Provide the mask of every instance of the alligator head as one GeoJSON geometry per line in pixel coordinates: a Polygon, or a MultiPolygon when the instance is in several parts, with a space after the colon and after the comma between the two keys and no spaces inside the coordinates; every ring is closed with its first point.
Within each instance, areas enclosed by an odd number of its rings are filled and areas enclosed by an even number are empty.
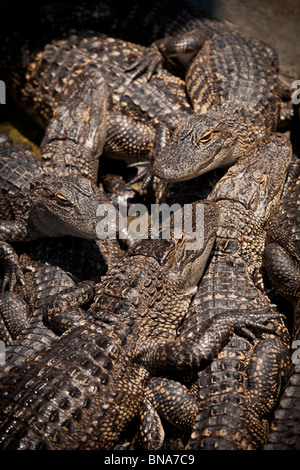
{"type": "Polygon", "coordinates": [[[292,152],[290,144],[284,135],[277,134],[273,134],[264,140],[255,152],[248,155],[242,158],[228,170],[226,174],[217,184],[208,198],[215,201],[228,200],[239,202],[247,209],[251,210],[258,216],[264,218],[268,217],[271,209],[280,197],[286,180],[288,170],[292,157],[292,152]]]}
{"type": "Polygon", "coordinates": [[[196,113],[181,120],[175,128],[169,139],[164,147],[155,157],[153,168],[154,174],[160,178],[167,181],[185,181],[199,176],[212,170],[217,168],[228,167],[235,163],[248,149],[251,144],[251,139],[252,135],[247,129],[248,125],[245,121],[241,119],[238,110],[228,110],[224,107],[205,114],[196,113]]]}
{"type": "Polygon", "coordinates": [[[99,204],[109,203],[110,201],[107,196],[98,189],[98,187],[85,178],[68,176],[66,177],[58,177],[53,173],[44,177],[41,180],[33,182],[30,194],[32,201],[30,212],[30,219],[35,228],[36,232],[41,236],[61,236],[70,235],[88,239],[97,239],[96,228],[99,218],[96,214],[99,204]]]}
{"type": "Polygon", "coordinates": [[[164,285],[167,286],[165,295],[169,297],[171,288],[176,290],[176,294],[173,298],[178,298],[178,295],[190,295],[194,292],[199,281],[203,273],[207,260],[213,246],[219,222],[219,212],[216,204],[211,201],[200,201],[185,205],[171,215],[164,226],[160,225],[153,234],[151,231],[152,239],[137,241],[126,253],[126,258],[135,257],[136,263],[138,259],[152,258],[162,276],[164,285]],[[176,219],[176,213],[177,211],[180,217],[176,219]],[[177,222],[178,227],[174,227],[177,222]]]}

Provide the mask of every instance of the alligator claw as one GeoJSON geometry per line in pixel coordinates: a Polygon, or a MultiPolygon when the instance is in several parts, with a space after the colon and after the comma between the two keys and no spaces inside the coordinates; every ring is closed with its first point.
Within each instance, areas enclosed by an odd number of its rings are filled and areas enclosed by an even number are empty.
{"type": "Polygon", "coordinates": [[[43,306],[43,318],[53,327],[62,333],[81,322],[84,317],[84,311],[79,307],[91,300],[95,292],[95,282],[86,280],[81,282],[75,286],[67,288],[58,294],[54,295],[47,299],[43,306]]]}
{"type": "Polygon", "coordinates": [[[6,291],[7,286],[9,291],[13,291],[18,281],[21,285],[25,286],[25,281],[23,275],[22,269],[23,268],[10,265],[8,268],[6,264],[5,274],[3,280],[2,288],[2,292],[6,291]]]}
{"type": "Polygon", "coordinates": [[[134,71],[131,77],[132,81],[133,80],[143,75],[146,77],[148,82],[155,73],[159,76],[161,75],[163,68],[162,64],[163,62],[163,58],[156,45],[154,44],[148,48],[147,54],[146,52],[143,57],[137,60],[130,65],[127,69],[127,71],[134,71]]]}
{"type": "Polygon", "coordinates": [[[135,183],[143,180],[142,189],[143,191],[149,186],[152,181],[155,182],[156,178],[153,172],[152,165],[153,164],[149,161],[145,161],[143,162],[139,162],[128,165],[129,168],[137,168],[138,172],[136,176],[129,182],[129,186],[135,183]]]}
{"type": "Polygon", "coordinates": [[[274,305],[270,305],[266,307],[255,311],[251,311],[247,313],[247,317],[239,319],[236,324],[236,330],[237,332],[250,338],[251,339],[255,339],[256,335],[251,331],[252,329],[257,332],[262,333],[276,334],[274,327],[265,325],[264,323],[281,318],[286,318],[283,314],[276,312],[269,311],[274,305]]]}
{"type": "Polygon", "coordinates": [[[21,264],[16,253],[14,251],[9,245],[4,245],[1,247],[5,246],[5,253],[3,257],[4,270],[4,274],[2,286],[2,293],[6,290],[13,291],[18,281],[21,285],[25,286],[25,281],[23,276],[23,272],[25,269],[21,264]]]}

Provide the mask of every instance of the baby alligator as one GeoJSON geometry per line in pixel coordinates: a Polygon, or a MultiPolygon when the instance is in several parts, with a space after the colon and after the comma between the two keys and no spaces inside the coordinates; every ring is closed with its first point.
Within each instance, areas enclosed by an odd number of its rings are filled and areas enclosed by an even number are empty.
{"type": "Polygon", "coordinates": [[[294,307],[294,317],[292,321],[291,348],[292,359],[288,375],[288,380],[275,412],[265,449],[270,450],[300,450],[300,428],[299,424],[300,418],[299,406],[300,392],[300,359],[299,355],[300,339],[300,229],[299,221],[300,211],[299,203],[300,199],[300,163],[298,158],[291,166],[290,173],[282,200],[275,209],[269,221],[267,229],[267,244],[264,254],[264,264],[269,277],[274,287],[282,296],[290,301],[294,307]]]}
{"type": "Polygon", "coordinates": [[[278,134],[266,140],[264,149],[238,161],[216,185],[209,198],[215,201],[220,211],[220,224],[213,253],[191,306],[180,328],[176,343],[164,347],[166,358],[170,364],[177,364],[176,374],[169,373],[169,382],[165,373],[149,381],[142,425],[142,446],[150,448],[161,443],[161,426],[150,427],[148,415],[155,414],[153,409],[176,426],[185,430],[184,446],[188,449],[261,449],[266,440],[272,415],[282,388],[289,363],[289,334],[281,316],[270,302],[268,296],[254,285],[254,273],[261,268],[266,233],[265,225],[271,211],[280,199],[292,156],[291,148],[286,139],[278,134]]]}
{"type": "MultiPolygon", "coordinates": [[[[164,356],[157,362],[156,354],[164,344],[175,339],[176,331],[186,312],[213,245],[218,221],[218,214],[213,203],[203,203],[204,215],[204,243],[196,249],[189,249],[187,232],[180,239],[164,238],[137,241],[125,254],[121,260],[96,287],[95,301],[86,313],[86,318],[72,327],[48,348],[44,349],[19,365],[13,366],[0,382],[0,449],[111,449],[127,426],[141,411],[144,389],[151,372],[159,365],[163,366],[164,356]]],[[[44,306],[49,321],[64,325],[64,314],[73,315],[66,291],[44,306]]],[[[86,282],[86,293],[91,292],[92,286],[86,282]]]]}

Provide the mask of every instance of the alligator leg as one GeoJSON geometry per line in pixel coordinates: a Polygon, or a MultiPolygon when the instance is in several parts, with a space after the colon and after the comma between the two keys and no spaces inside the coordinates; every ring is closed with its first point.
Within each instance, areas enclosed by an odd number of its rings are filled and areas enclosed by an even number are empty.
{"type": "Polygon", "coordinates": [[[252,340],[257,337],[251,330],[255,332],[273,333],[273,327],[263,324],[273,319],[277,319],[282,317],[280,313],[270,311],[270,306],[260,309],[246,310],[244,315],[241,309],[229,311],[218,315],[214,318],[207,321],[201,329],[191,341],[183,340],[179,337],[175,341],[161,345],[159,343],[154,349],[151,345],[150,351],[142,353],[145,364],[152,372],[163,372],[172,370],[181,371],[195,370],[216,357],[222,349],[228,342],[235,332],[252,340]]]}
{"type": "Polygon", "coordinates": [[[46,167],[55,168],[60,174],[82,176],[96,183],[98,175],[99,157],[102,153],[104,144],[107,124],[106,115],[107,107],[106,100],[107,88],[102,74],[96,68],[89,70],[88,74],[81,74],[71,92],[67,94],[60,106],[55,109],[54,114],[45,132],[41,145],[42,159],[46,167]]]}
{"type": "Polygon", "coordinates": [[[140,427],[138,437],[135,438],[136,442],[144,449],[151,450],[158,450],[162,446],[165,434],[160,417],[167,419],[167,421],[184,431],[191,430],[193,424],[196,418],[197,408],[197,399],[196,395],[181,383],[173,380],[160,377],[152,377],[149,381],[145,390],[145,397],[140,418],[140,427]]]}
{"type": "Polygon", "coordinates": [[[162,424],[161,419],[159,414],[151,402],[146,397],[143,402],[142,407],[140,414],[140,423],[139,430],[137,434],[134,438],[131,443],[131,448],[140,448],[148,450],[153,450],[160,449],[163,444],[165,435],[164,429],[162,424]]]}
{"type": "Polygon", "coordinates": [[[112,158],[124,160],[124,155],[128,159],[128,163],[139,161],[145,157],[147,157],[153,149],[155,138],[155,131],[148,125],[141,122],[135,121],[124,115],[114,112],[108,112],[107,135],[104,148],[104,153],[112,158]]]}
{"type": "Polygon", "coordinates": [[[132,78],[133,80],[144,73],[148,81],[154,73],[160,74],[164,63],[165,58],[170,62],[175,58],[184,64],[189,61],[196,52],[201,48],[208,36],[207,32],[205,28],[199,28],[173,36],[169,36],[154,42],[152,44],[142,58],[134,62],[127,70],[129,71],[133,71],[132,78]]]}
{"type": "Polygon", "coordinates": [[[283,393],[275,413],[270,432],[265,448],[267,450],[274,450],[278,449],[285,450],[300,450],[300,433],[299,429],[300,415],[299,403],[300,395],[300,361],[299,356],[300,334],[300,304],[299,300],[300,296],[299,292],[300,280],[300,268],[287,252],[276,243],[271,243],[266,246],[264,254],[264,264],[269,277],[273,285],[279,293],[293,302],[294,306],[294,323],[292,337],[292,352],[291,363],[287,382],[283,393]]]}
{"type": "MultiPolygon", "coordinates": [[[[44,307],[44,319],[49,322],[52,326],[61,332],[65,331],[79,322],[83,319],[83,313],[79,306],[90,300],[94,292],[94,283],[91,281],[84,281],[73,287],[63,290],[59,295],[55,295],[55,301],[51,298],[47,301],[44,307]]],[[[14,292],[3,292],[0,296],[0,338],[8,345],[19,335],[23,333],[30,319],[30,314],[27,302],[14,292]]]]}
{"type": "Polygon", "coordinates": [[[299,430],[300,412],[299,406],[300,388],[300,340],[296,341],[292,343],[293,350],[292,357],[292,361],[288,375],[288,379],[284,390],[274,414],[274,418],[271,424],[270,432],[267,438],[267,441],[264,447],[265,450],[300,450],[300,434],[299,430]]]}
{"type": "Polygon", "coordinates": [[[293,260],[289,254],[279,245],[275,243],[271,243],[266,246],[264,253],[264,265],[271,283],[280,294],[292,301],[298,297],[300,299],[300,268],[293,260]]]}
{"type": "Polygon", "coordinates": [[[163,124],[158,124],[156,129],[152,129],[149,125],[132,119],[119,113],[108,112],[108,123],[107,136],[105,144],[104,153],[112,158],[124,160],[125,154],[130,167],[135,167],[138,171],[137,175],[131,180],[129,184],[133,184],[139,181],[143,181],[142,191],[149,186],[150,182],[154,182],[154,187],[156,190],[156,184],[160,182],[153,172],[153,161],[155,157],[164,147],[168,139],[169,135],[167,127],[163,124]]]}
{"type": "MultiPolygon", "coordinates": [[[[241,310],[219,315],[214,319],[208,321],[198,334],[199,339],[190,342],[178,340],[156,348],[154,355],[147,356],[148,365],[154,372],[176,371],[177,374],[189,370],[198,369],[213,360],[223,349],[235,332],[255,342],[256,337],[251,328],[256,333],[274,333],[274,328],[263,323],[282,316],[277,313],[269,312],[269,307],[241,316],[241,310]]],[[[141,424],[140,439],[142,446],[147,448],[158,445],[161,440],[161,433],[157,418],[152,422],[154,414],[149,404],[162,416],[180,429],[192,431],[193,423],[197,427],[197,421],[198,399],[201,403],[201,384],[200,380],[188,390],[183,384],[168,379],[153,378],[149,381],[146,398],[148,402],[143,411],[141,424]],[[147,410],[151,411],[148,415],[147,410]]],[[[274,379],[271,375],[275,373],[279,374],[283,370],[279,361],[277,365],[277,355],[274,364],[268,369],[269,358],[262,357],[268,340],[264,340],[261,353],[259,352],[257,361],[253,360],[252,368],[255,372],[250,372],[250,380],[252,375],[252,389],[250,384],[249,398],[255,387],[256,374],[255,368],[256,364],[265,363],[265,368],[270,370],[270,378],[274,379]]],[[[276,348],[284,356],[277,344],[279,340],[276,337],[268,351],[274,352],[276,348]]],[[[267,394],[267,390],[263,390],[264,393],[262,403],[271,403],[271,393],[267,394]]],[[[201,444],[197,441],[194,448],[201,444]]],[[[196,439],[197,431],[192,436],[196,439]]]]}
{"type": "Polygon", "coordinates": [[[94,293],[95,285],[93,281],[83,281],[74,287],[64,290],[53,298],[48,299],[44,306],[44,319],[49,322],[51,326],[62,332],[63,332],[78,324],[84,320],[84,315],[82,310],[79,306],[88,302],[92,297],[94,293]]]}
{"type": "MultiPolygon", "coordinates": [[[[4,266],[4,276],[2,286],[2,292],[8,287],[10,291],[13,291],[15,286],[18,280],[22,284],[24,284],[23,272],[22,271],[22,266],[15,251],[12,246],[5,242],[0,240],[0,258],[3,262],[4,266]]],[[[8,223],[10,227],[15,223],[11,222],[7,222],[7,225],[4,221],[0,223],[0,233],[3,227],[7,228],[8,223]]],[[[15,224],[16,228],[18,226],[15,224]]]]}
{"type": "Polygon", "coordinates": [[[227,345],[219,356],[208,367],[208,371],[204,370],[199,374],[198,385],[198,410],[196,419],[186,448],[190,450],[203,449],[238,450],[252,450],[261,448],[266,439],[272,411],[282,386],[288,355],[286,344],[277,337],[270,337],[258,341],[254,349],[248,341],[243,341],[239,336],[234,336],[232,341],[227,345]],[[243,358],[246,353],[251,354],[250,362],[246,368],[242,365],[243,358]]]}
{"type": "MultiPolygon", "coordinates": [[[[135,167],[139,170],[137,176],[130,181],[130,184],[143,180],[142,190],[146,188],[150,183],[153,179],[153,182],[158,179],[154,174],[153,169],[153,164],[155,156],[160,153],[160,152],[165,146],[169,137],[169,132],[167,126],[161,123],[159,123],[156,128],[153,152],[150,155],[150,160],[142,162],[133,163],[128,167],[135,167]]],[[[164,188],[160,188],[161,191],[164,188]]]]}
{"type": "Polygon", "coordinates": [[[0,337],[7,345],[11,343],[13,339],[14,339],[23,332],[28,323],[30,315],[28,304],[17,294],[13,292],[3,292],[0,296],[0,337]]]}

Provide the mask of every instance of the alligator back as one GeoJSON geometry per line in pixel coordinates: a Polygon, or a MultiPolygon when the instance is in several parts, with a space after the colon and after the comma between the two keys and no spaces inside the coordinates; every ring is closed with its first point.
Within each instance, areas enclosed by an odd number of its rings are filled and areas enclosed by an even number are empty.
{"type": "Polygon", "coordinates": [[[16,205],[20,211],[25,206],[29,196],[30,184],[35,180],[39,178],[44,174],[40,160],[31,153],[27,148],[23,148],[20,146],[2,145],[0,149],[1,154],[0,163],[0,189],[1,193],[0,204],[1,215],[2,219],[12,220],[15,217],[16,205]]]}
{"type": "Polygon", "coordinates": [[[252,342],[235,334],[232,339],[213,362],[209,366],[199,373],[199,390],[198,394],[199,406],[196,422],[187,445],[187,449],[244,450],[254,450],[261,449],[262,445],[266,440],[269,429],[270,415],[278,398],[278,391],[274,387],[274,383],[280,378],[285,367],[284,358],[287,354],[287,349],[280,341],[271,337],[252,342]],[[264,382],[263,375],[269,379],[264,382]]]}
{"type": "Polygon", "coordinates": [[[300,333],[300,281],[299,208],[300,182],[300,163],[298,159],[292,164],[283,197],[279,206],[273,212],[268,224],[267,243],[264,259],[266,269],[269,277],[275,289],[293,304],[293,316],[290,320],[292,334],[291,349],[291,362],[287,382],[275,412],[267,442],[265,446],[265,450],[300,450],[300,428],[299,424],[300,414],[299,408],[300,386],[300,364],[299,355],[300,333]]]}
{"type": "Polygon", "coordinates": [[[32,53],[25,70],[15,70],[12,81],[12,90],[18,102],[45,128],[54,110],[73,85],[75,76],[79,76],[83,71],[92,70],[94,66],[102,72],[108,84],[109,92],[110,110],[117,112],[127,112],[133,116],[139,117],[144,116],[145,120],[157,119],[168,119],[171,123],[171,115],[179,112],[178,108],[183,107],[183,111],[191,111],[186,99],[184,81],[166,72],[163,73],[162,78],[157,77],[148,83],[146,79],[141,78],[131,83],[130,74],[125,70],[133,61],[141,57],[145,48],[139,45],[122,41],[91,32],[90,34],[71,34],[63,39],[57,41],[53,40],[37,53],[32,53]],[[21,78],[20,72],[27,77],[20,89],[21,78]]]}
{"type": "MultiPolygon", "coordinates": [[[[16,295],[27,303],[29,312],[29,320],[23,330],[6,349],[6,363],[1,372],[6,373],[13,365],[21,363],[25,358],[33,356],[39,351],[50,346],[52,342],[60,336],[60,332],[56,330],[44,319],[43,306],[50,298],[67,289],[74,287],[80,282],[86,280],[98,281],[105,270],[106,266],[99,250],[95,242],[73,237],[51,239],[47,238],[31,242],[30,246],[23,244],[23,248],[19,248],[21,253],[20,260],[23,266],[29,266],[30,270],[24,273],[25,286],[17,285],[15,289],[16,295]]],[[[19,312],[14,310],[13,314],[18,317],[19,312]]],[[[18,302],[18,298],[14,297],[12,302],[18,302]]],[[[19,305],[13,303],[10,308],[14,309],[14,305],[19,305]]]]}
{"type": "MultiPolygon", "coordinates": [[[[228,449],[250,450],[261,448],[266,441],[272,413],[283,385],[283,378],[286,373],[289,362],[288,348],[289,334],[281,318],[267,322],[281,336],[263,333],[256,339],[244,336],[242,332],[233,334],[232,338],[222,349],[215,359],[201,370],[198,376],[198,389],[197,393],[198,407],[197,418],[187,445],[188,449],[228,449]]],[[[251,273],[251,262],[247,263],[247,255],[244,260],[238,248],[239,242],[233,235],[235,228],[231,227],[231,237],[223,238],[225,231],[219,233],[216,243],[216,249],[199,287],[191,308],[181,328],[180,336],[188,341],[199,331],[207,321],[214,321],[220,314],[224,314],[224,324],[230,323],[232,314],[238,314],[241,319],[246,317],[255,319],[255,312],[259,315],[260,309],[269,306],[269,298],[254,285],[251,273]]],[[[249,220],[244,227],[251,227],[249,220]]],[[[220,333],[217,343],[223,339],[220,333]]],[[[228,213],[224,220],[230,217],[228,213]]],[[[243,221],[247,219],[244,214],[243,221]]]]}
{"type": "Polygon", "coordinates": [[[113,335],[99,327],[85,324],[77,327],[51,345],[51,349],[43,350],[31,360],[13,368],[1,381],[0,444],[1,449],[103,449],[111,446],[116,438],[115,428],[122,430],[124,426],[138,411],[142,397],[141,390],[145,380],[145,372],[140,372],[139,367],[129,362],[119,341],[113,335]],[[7,426],[11,432],[6,433],[7,426]],[[122,405],[122,412],[118,409],[122,405]]]}
{"type": "Polygon", "coordinates": [[[280,104],[282,92],[282,86],[279,82],[277,72],[276,54],[268,46],[257,40],[244,37],[237,33],[229,30],[218,22],[207,21],[203,23],[202,28],[207,28],[207,38],[188,68],[186,79],[187,91],[196,112],[206,112],[217,106],[221,107],[225,105],[242,110],[249,119],[253,127],[262,127],[261,135],[276,130],[279,117],[280,104]]]}
{"type": "Polygon", "coordinates": [[[187,445],[188,449],[259,449],[265,444],[273,412],[283,387],[290,361],[289,350],[290,337],[287,327],[270,302],[268,295],[255,284],[255,273],[262,268],[262,258],[266,236],[266,220],[282,194],[292,156],[284,138],[274,137],[275,149],[271,143],[263,164],[250,157],[245,158],[245,171],[237,171],[237,167],[244,164],[242,159],[220,180],[209,197],[218,201],[221,215],[221,223],[217,233],[214,253],[203,277],[188,313],[180,329],[180,340],[192,341],[196,334],[202,332],[206,324],[216,324],[217,332],[210,345],[211,339],[199,340],[201,350],[210,348],[216,353],[206,356],[206,361],[202,366],[197,381],[196,393],[198,404],[198,413],[187,445]],[[276,315],[267,320],[259,334],[260,313],[267,307],[276,315]],[[226,336],[222,333],[227,327],[231,334],[226,336]],[[250,323],[242,328],[243,320],[250,323]],[[266,190],[263,198],[262,182],[266,190]],[[268,161],[271,168],[266,171],[266,167],[268,161]],[[276,155],[278,165],[274,164],[276,155]]]}

